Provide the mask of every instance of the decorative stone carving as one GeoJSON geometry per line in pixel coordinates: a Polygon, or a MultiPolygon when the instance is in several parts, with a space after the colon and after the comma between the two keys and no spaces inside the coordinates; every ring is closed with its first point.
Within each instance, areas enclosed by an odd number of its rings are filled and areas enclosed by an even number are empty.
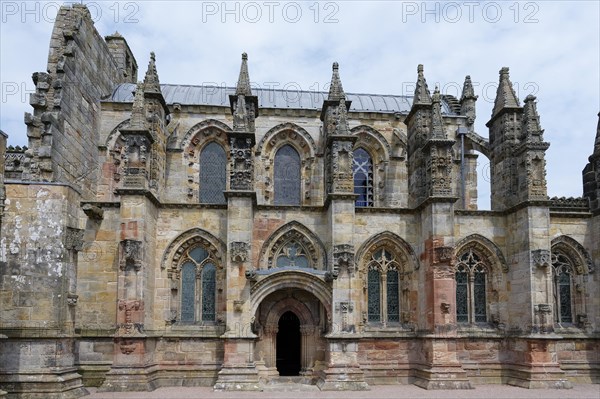
{"type": "Polygon", "coordinates": [[[103,219],[103,209],[95,205],[91,204],[86,204],[82,206],[82,209],[89,219],[97,221],[99,221],[103,219]]]}
{"type": "Polygon", "coordinates": [[[440,305],[440,307],[443,315],[444,314],[449,314],[450,312],[451,305],[449,303],[443,302],[440,305]]]}
{"type": "Polygon", "coordinates": [[[551,332],[553,329],[551,325],[549,325],[548,320],[549,317],[552,312],[552,308],[550,304],[546,304],[542,303],[535,306],[535,311],[537,318],[537,322],[538,320],[537,326],[534,326],[534,331],[539,331],[537,332],[544,333],[551,332]]]}
{"type": "Polygon", "coordinates": [[[65,233],[64,241],[64,245],[67,250],[81,251],[83,247],[84,240],[83,239],[84,234],[84,230],[75,228],[67,227],[65,233]]]}
{"type": "Polygon", "coordinates": [[[434,256],[433,263],[436,264],[441,263],[445,263],[452,264],[454,259],[453,260],[454,248],[452,247],[446,246],[434,247],[434,256]]]}
{"type": "Polygon", "coordinates": [[[234,305],[234,311],[237,312],[242,312],[243,308],[244,302],[243,300],[235,300],[233,301],[234,305]]]}
{"type": "Polygon", "coordinates": [[[136,271],[141,270],[143,261],[142,258],[142,242],[134,240],[127,239],[121,241],[119,247],[119,264],[120,270],[125,271],[127,266],[131,263],[136,271]]]}
{"type": "Polygon", "coordinates": [[[248,281],[252,283],[255,283],[257,280],[257,275],[256,270],[252,269],[253,270],[248,270],[245,272],[245,276],[248,281]]]}
{"type": "Polygon", "coordinates": [[[328,282],[332,282],[332,281],[337,279],[339,274],[337,271],[327,271],[324,276],[326,281],[328,282]]]}
{"type": "Polygon", "coordinates": [[[251,138],[230,138],[230,186],[231,190],[241,190],[248,191],[253,190],[253,181],[254,169],[252,151],[253,142],[251,138]]]}
{"type": "Polygon", "coordinates": [[[136,337],[145,336],[143,327],[143,323],[121,323],[117,325],[117,330],[116,335],[122,337],[136,337]]]}
{"type": "Polygon", "coordinates": [[[135,351],[136,347],[136,343],[128,340],[122,340],[119,345],[122,354],[129,355],[135,351]]]}
{"type": "Polygon", "coordinates": [[[332,193],[353,193],[354,189],[352,165],[353,163],[353,141],[346,141],[336,140],[332,142],[331,153],[330,191],[332,193]]]}
{"type": "Polygon", "coordinates": [[[435,279],[454,279],[455,277],[455,269],[453,265],[441,263],[442,264],[434,264],[432,265],[433,277],[435,279]]]}
{"type": "Polygon", "coordinates": [[[78,295],[72,293],[68,293],[70,294],[67,294],[67,303],[69,306],[73,306],[77,305],[78,299],[78,295]]]}
{"type": "Polygon", "coordinates": [[[354,305],[353,302],[349,302],[343,301],[345,302],[338,302],[336,305],[336,311],[343,313],[352,313],[354,309],[354,305]]]}
{"type": "Polygon", "coordinates": [[[132,323],[132,313],[141,309],[142,305],[141,301],[135,300],[119,300],[118,305],[118,309],[125,312],[124,317],[125,323],[132,323]]]}
{"type": "Polygon", "coordinates": [[[230,242],[230,254],[232,262],[244,262],[248,261],[249,254],[250,248],[250,244],[245,242],[230,242]]]}
{"type": "Polygon", "coordinates": [[[551,254],[549,250],[538,249],[531,251],[531,256],[532,262],[535,267],[542,268],[547,268],[551,266],[551,254]]]}
{"type": "Polygon", "coordinates": [[[333,259],[332,263],[333,267],[333,272],[337,275],[342,268],[347,268],[351,274],[354,270],[354,249],[353,245],[347,244],[342,244],[340,245],[335,245],[333,249],[333,259]]]}

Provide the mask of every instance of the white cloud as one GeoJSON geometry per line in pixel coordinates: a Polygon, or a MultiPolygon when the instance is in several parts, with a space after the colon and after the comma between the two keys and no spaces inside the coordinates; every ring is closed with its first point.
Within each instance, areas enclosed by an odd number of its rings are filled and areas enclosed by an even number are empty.
{"type": "MultiPolygon", "coordinates": [[[[141,74],[145,71],[150,51],[156,52],[159,75],[162,83],[199,84],[206,82],[235,84],[241,52],[248,52],[251,78],[255,83],[277,82],[282,86],[293,81],[306,90],[325,86],[329,81],[332,61],[338,61],[344,87],[347,92],[400,94],[415,81],[417,64],[423,63],[430,90],[437,83],[454,95],[468,73],[478,85],[477,131],[487,137],[485,125],[490,116],[500,67],[508,65],[521,102],[531,91],[536,94],[546,140],[552,143],[547,155],[549,195],[581,196],[581,172],[592,149],[600,104],[600,27],[598,2],[460,2],[353,1],[321,2],[166,2],[97,1],[88,3],[96,20],[96,26],[102,36],[118,31],[125,36],[137,59],[141,74]]],[[[25,13],[21,2],[3,2],[0,42],[0,79],[2,83],[1,126],[10,136],[10,143],[26,145],[23,113],[32,111],[23,92],[34,89],[30,73],[45,70],[53,15],[41,15],[57,9],[54,2],[26,3],[30,11],[39,3],[39,23],[33,14],[25,13]],[[17,5],[19,11],[6,13],[7,4],[17,5]]]]}

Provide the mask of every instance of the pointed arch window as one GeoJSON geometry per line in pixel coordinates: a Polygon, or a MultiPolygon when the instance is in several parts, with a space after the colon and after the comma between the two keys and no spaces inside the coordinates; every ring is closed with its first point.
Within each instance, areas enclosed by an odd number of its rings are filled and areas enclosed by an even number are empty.
{"type": "Polygon", "coordinates": [[[204,322],[214,322],[216,319],[216,267],[208,252],[202,247],[194,247],[186,252],[180,273],[181,283],[181,305],[180,320],[185,323],[204,322]]]}
{"type": "Polygon", "coordinates": [[[462,323],[476,323],[487,322],[487,283],[488,269],[482,257],[470,248],[459,255],[455,274],[456,284],[456,312],[457,322],[462,323]]]}
{"type": "Polygon", "coordinates": [[[224,194],[226,190],[226,179],[227,159],[226,154],[222,146],[215,142],[211,142],[204,147],[200,154],[200,191],[199,195],[200,203],[215,204],[225,204],[226,200],[224,194]]]}
{"type": "Polygon", "coordinates": [[[401,281],[400,267],[394,255],[386,249],[380,249],[373,254],[372,258],[367,267],[367,318],[368,322],[385,324],[390,323],[396,323],[400,322],[400,279],[401,281]]]}
{"type": "Polygon", "coordinates": [[[353,153],[353,165],[354,187],[354,192],[357,196],[354,204],[359,207],[370,207],[374,206],[373,193],[374,193],[373,180],[373,165],[372,160],[368,152],[364,149],[359,147],[353,153]]]}
{"type": "Polygon", "coordinates": [[[573,323],[573,289],[572,291],[573,280],[572,275],[573,267],[569,258],[561,252],[553,252],[552,255],[553,279],[554,289],[554,307],[555,321],[558,323],[573,323]]]}
{"type": "Polygon", "coordinates": [[[300,205],[300,185],[301,181],[300,164],[300,157],[297,151],[290,145],[285,145],[276,152],[274,163],[274,178],[275,182],[274,191],[274,201],[275,205],[300,205]]]}

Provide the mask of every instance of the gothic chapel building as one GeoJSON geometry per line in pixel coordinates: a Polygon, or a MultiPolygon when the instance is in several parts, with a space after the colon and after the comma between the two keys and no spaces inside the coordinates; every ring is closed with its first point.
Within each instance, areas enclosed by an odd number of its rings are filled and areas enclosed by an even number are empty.
{"type": "Polygon", "coordinates": [[[47,71],[33,73],[32,112],[25,115],[29,147],[7,147],[2,135],[1,214],[0,314],[0,387],[9,397],[74,398],[87,394],[86,385],[106,391],[149,390],[168,385],[206,385],[221,390],[255,390],[286,375],[325,390],[363,390],[374,384],[415,384],[426,389],[469,388],[482,383],[503,383],[529,388],[569,388],[575,383],[600,381],[600,282],[597,268],[600,257],[600,129],[583,175],[583,198],[550,198],[547,193],[544,137],[533,95],[519,101],[511,85],[508,68],[502,68],[487,139],[474,132],[476,97],[468,75],[460,99],[429,90],[422,65],[418,66],[414,96],[352,94],[343,88],[338,64],[334,62],[329,92],[317,93],[251,89],[247,54],[243,54],[236,88],[161,84],[154,53],[139,83],[137,61],[119,33],[101,38],[84,5],[62,6],[52,33],[47,71]],[[491,211],[477,211],[477,156],[489,158],[491,169],[491,211]]]}

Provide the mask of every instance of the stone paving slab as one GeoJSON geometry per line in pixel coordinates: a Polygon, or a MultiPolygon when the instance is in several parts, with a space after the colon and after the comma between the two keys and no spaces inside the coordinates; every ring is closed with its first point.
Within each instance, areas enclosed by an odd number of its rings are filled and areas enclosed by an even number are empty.
{"type": "Polygon", "coordinates": [[[155,399],[252,399],[256,398],[265,399],[275,398],[288,399],[304,397],[304,398],[331,399],[341,398],[348,399],[397,399],[407,399],[411,398],[428,399],[529,399],[537,398],[542,399],[600,399],[600,384],[575,384],[573,389],[568,390],[532,389],[527,389],[504,385],[478,385],[472,390],[425,390],[413,385],[398,385],[372,386],[370,391],[339,392],[325,391],[318,391],[302,392],[296,391],[234,392],[215,392],[211,387],[195,387],[191,388],[179,387],[160,388],[151,392],[140,392],[98,393],[95,388],[89,388],[91,395],[83,398],[88,399],[155,399]]]}

